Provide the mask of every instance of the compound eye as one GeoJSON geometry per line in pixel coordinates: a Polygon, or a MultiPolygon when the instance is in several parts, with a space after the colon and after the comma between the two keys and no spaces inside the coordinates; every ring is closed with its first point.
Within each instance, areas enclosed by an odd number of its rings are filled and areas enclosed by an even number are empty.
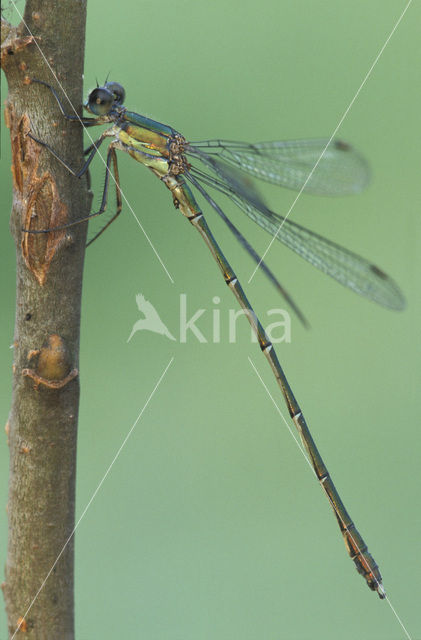
{"type": "Polygon", "coordinates": [[[113,105],[114,101],[114,95],[111,91],[106,88],[101,87],[97,88],[90,92],[87,103],[87,109],[92,113],[99,116],[107,115],[110,111],[113,105]]]}
{"type": "Polygon", "coordinates": [[[124,87],[120,84],[116,82],[108,82],[104,85],[106,89],[113,93],[115,100],[115,104],[117,105],[121,105],[124,103],[125,97],[125,92],[124,87]]]}

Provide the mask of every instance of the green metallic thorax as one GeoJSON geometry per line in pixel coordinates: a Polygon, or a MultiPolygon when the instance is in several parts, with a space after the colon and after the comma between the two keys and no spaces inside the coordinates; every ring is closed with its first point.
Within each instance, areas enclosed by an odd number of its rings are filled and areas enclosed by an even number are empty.
{"type": "Polygon", "coordinates": [[[161,135],[138,126],[129,125],[123,122],[123,125],[115,125],[109,129],[108,135],[116,138],[118,142],[114,143],[115,148],[126,152],[137,161],[149,168],[155,171],[161,176],[166,175],[169,171],[169,159],[168,138],[161,135]]]}
{"type": "Polygon", "coordinates": [[[129,111],[124,111],[124,119],[128,122],[139,126],[154,132],[159,133],[167,137],[171,137],[177,133],[173,128],[169,126],[153,120],[147,117],[137,113],[129,111]]]}
{"type": "MultiPolygon", "coordinates": [[[[126,111],[119,126],[124,133],[132,140],[140,142],[145,147],[156,151],[166,157],[169,157],[169,140],[176,134],[175,130],[168,126],[150,119],[134,112],[126,111]]],[[[123,141],[124,134],[119,138],[123,141]]]]}
{"type": "MultiPolygon", "coordinates": [[[[172,194],[174,203],[187,218],[197,217],[201,212],[191,190],[181,175],[183,169],[175,170],[176,161],[173,150],[175,145],[183,139],[177,131],[170,127],[134,112],[124,111],[121,118],[109,129],[108,135],[115,137],[119,142],[114,143],[115,148],[123,150],[136,160],[146,166],[158,177],[163,181],[172,194]]],[[[176,158],[180,160],[180,154],[176,158]]]]}

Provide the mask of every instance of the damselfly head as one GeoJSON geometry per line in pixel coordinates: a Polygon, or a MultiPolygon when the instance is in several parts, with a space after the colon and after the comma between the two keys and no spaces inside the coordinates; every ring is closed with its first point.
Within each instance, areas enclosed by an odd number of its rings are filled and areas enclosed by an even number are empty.
{"type": "Polygon", "coordinates": [[[91,113],[97,116],[107,116],[113,109],[113,108],[121,106],[124,101],[125,95],[124,88],[118,83],[112,82],[108,82],[102,87],[97,87],[90,92],[87,100],[84,106],[91,113]]]}
{"type": "Polygon", "coordinates": [[[105,84],[105,88],[112,92],[114,94],[115,98],[115,104],[120,105],[124,104],[125,96],[125,91],[122,85],[116,82],[108,82],[105,84]]]}

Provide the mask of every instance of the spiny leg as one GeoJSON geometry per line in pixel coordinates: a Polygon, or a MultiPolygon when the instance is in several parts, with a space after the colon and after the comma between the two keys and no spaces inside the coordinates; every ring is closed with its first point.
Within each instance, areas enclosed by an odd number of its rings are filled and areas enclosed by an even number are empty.
{"type": "Polygon", "coordinates": [[[118,168],[117,159],[117,155],[114,146],[110,144],[107,157],[107,162],[104,187],[100,210],[96,215],[99,215],[105,211],[107,204],[107,202],[110,174],[110,165],[112,159],[113,166],[114,178],[116,189],[116,211],[113,216],[87,244],[86,247],[90,246],[111,224],[120,215],[122,208],[122,202],[118,168]]]}
{"type": "Polygon", "coordinates": [[[385,598],[385,593],[379,568],[370,554],[364,541],[350,517],[335,487],[327,469],[311,435],[303,414],[289,384],[277,357],[275,350],[246,296],[235,274],[212,234],[190,190],[181,178],[178,179],[178,186],[171,184],[171,180],[165,177],[164,181],[177,199],[181,211],[197,229],[204,240],[221,271],[225,281],[232,291],[245,312],[253,330],[257,337],[261,349],[265,355],[271,367],[282,393],[290,415],[299,433],[308,454],[317,478],[326,494],[336,516],[347,550],[359,573],[363,576],[371,590],[376,591],[381,599],[385,598]]]}
{"type": "Polygon", "coordinates": [[[32,83],[35,83],[43,85],[49,89],[53,95],[56,101],[63,116],[68,120],[72,121],[76,121],[80,123],[86,127],[96,126],[99,124],[97,118],[93,118],[85,117],[79,118],[79,116],[67,114],[61,101],[56,91],[53,86],[41,80],[36,79],[32,79],[32,83]]]}
{"type": "MultiPolygon", "coordinates": [[[[89,167],[101,144],[107,136],[107,132],[105,132],[84,151],[84,155],[90,154],[80,170],[76,171],[47,143],[34,136],[30,131],[28,135],[31,139],[50,151],[55,158],[74,176],[80,178],[86,173],[88,188],[89,190],[91,182],[90,178],[89,167]]],[[[95,126],[101,124],[97,118],[80,118],[76,115],[71,115],[67,114],[60,99],[53,86],[43,81],[36,79],[32,79],[32,83],[37,83],[43,85],[49,89],[53,95],[59,107],[62,114],[67,120],[80,122],[85,127],[95,126]]],[[[55,230],[61,230],[75,225],[88,220],[99,215],[104,211],[99,211],[76,221],[53,229],[37,230],[21,229],[22,232],[34,234],[45,233],[55,230]]],[[[107,168],[109,165],[107,154],[107,168]]],[[[119,185],[117,188],[120,194],[119,185]]]]}
{"type": "Polygon", "coordinates": [[[100,146],[108,135],[107,130],[89,147],[84,152],[84,156],[89,152],[89,156],[79,171],[75,171],[48,143],[37,138],[30,131],[27,135],[38,144],[47,149],[74,177],[80,178],[85,174],[100,146]]]}
{"type": "MultiPolygon", "coordinates": [[[[104,213],[106,209],[109,183],[109,178],[111,161],[113,161],[115,176],[116,188],[117,212],[109,222],[88,244],[91,244],[119,214],[122,208],[121,193],[118,174],[116,155],[113,143],[111,143],[108,149],[106,163],[106,175],[102,199],[100,208],[97,213],[90,214],[73,222],[72,222],[49,229],[39,230],[30,230],[22,228],[22,232],[37,234],[46,233],[63,230],[87,221],[104,213]]],[[[45,143],[41,143],[46,147],[45,143]]]]}

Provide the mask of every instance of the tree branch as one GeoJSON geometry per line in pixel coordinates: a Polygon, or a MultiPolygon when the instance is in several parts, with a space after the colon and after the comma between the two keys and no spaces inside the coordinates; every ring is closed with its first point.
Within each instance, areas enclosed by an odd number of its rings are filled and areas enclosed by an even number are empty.
{"type": "Polygon", "coordinates": [[[75,495],[76,445],[79,392],[78,362],[81,294],[86,225],[79,225],[54,233],[34,235],[21,232],[22,228],[45,229],[63,225],[87,215],[90,205],[86,179],[77,180],[48,152],[26,135],[29,131],[52,146],[71,166],[80,167],[83,161],[82,127],[63,118],[54,99],[46,87],[31,83],[32,77],[52,84],[61,92],[48,65],[53,69],[73,104],[81,105],[86,8],[86,2],[71,0],[27,0],[23,22],[15,29],[2,20],[2,67],[7,78],[9,93],[6,105],[6,121],[10,130],[12,150],[13,200],[11,231],[16,244],[16,267],[17,271],[12,404],[9,419],[10,472],[8,509],[9,533],[6,580],[3,586],[10,638],[19,626],[32,639],[73,638],[73,539],[75,495]]]}

